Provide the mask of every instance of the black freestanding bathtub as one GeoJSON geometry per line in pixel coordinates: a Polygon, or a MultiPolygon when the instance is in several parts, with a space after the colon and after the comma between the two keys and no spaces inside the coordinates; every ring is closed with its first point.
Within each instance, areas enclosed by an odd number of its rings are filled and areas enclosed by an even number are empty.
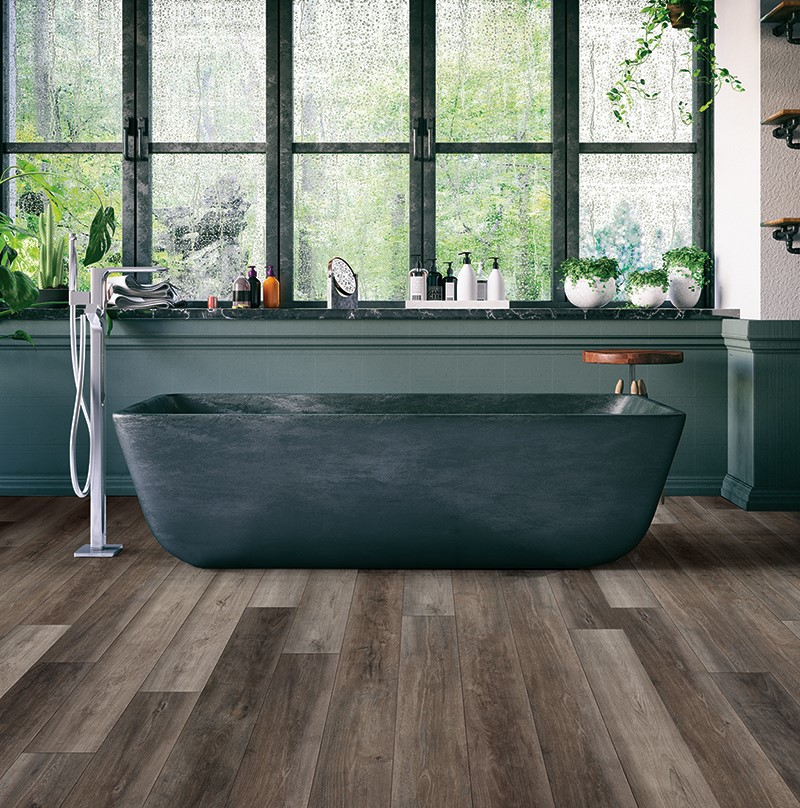
{"type": "Polygon", "coordinates": [[[652,519],[684,426],[684,413],[645,398],[610,395],[173,395],[157,396],[114,414],[115,427],[147,522],[160,544],[177,558],[200,567],[489,568],[576,568],[610,562],[626,554],[642,539],[652,519]]]}

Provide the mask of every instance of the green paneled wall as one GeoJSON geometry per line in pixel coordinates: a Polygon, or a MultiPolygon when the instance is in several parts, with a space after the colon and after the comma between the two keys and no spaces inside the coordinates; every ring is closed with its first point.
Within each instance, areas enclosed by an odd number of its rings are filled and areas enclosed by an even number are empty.
{"type": "MultiPolygon", "coordinates": [[[[614,347],[679,349],[685,352],[684,364],[640,369],[654,398],[684,410],[689,418],[666,490],[678,494],[719,494],[727,463],[727,357],[719,320],[518,321],[376,320],[269,321],[265,320],[208,321],[120,320],[116,324],[107,348],[107,400],[109,411],[163,392],[611,392],[618,375],[627,378],[627,369],[583,364],[582,348],[614,347]]],[[[30,321],[23,324],[36,338],[37,349],[7,340],[0,344],[0,364],[3,382],[0,391],[0,494],[70,494],[67,447],[73,394],[66,321],[30,321]]],[[[132,494],[128,473],[109,423],[108,478],[110,493],[132,494]]]]}

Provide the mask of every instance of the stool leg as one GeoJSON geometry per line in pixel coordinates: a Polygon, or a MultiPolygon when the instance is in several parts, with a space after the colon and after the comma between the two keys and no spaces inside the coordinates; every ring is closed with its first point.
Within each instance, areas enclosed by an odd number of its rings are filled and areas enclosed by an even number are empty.
{"type": "Polygon", "coordinates": [[[635,364],[629,364],[629,381],[632,387],[635,380],[636,367],[635,364]]]}
{"type": "Polygon", "coordinates": [[[646,385],[644,380],[640,379],[638,382],[639,395],[645,397],[649,397],[646,385]]]}
{"type": "Polygon", "coordinates": [[[615,394],[622,394],[624,389],[624,384],[623,379],[620,378],[617,382],[615,388],[615,394]]]}

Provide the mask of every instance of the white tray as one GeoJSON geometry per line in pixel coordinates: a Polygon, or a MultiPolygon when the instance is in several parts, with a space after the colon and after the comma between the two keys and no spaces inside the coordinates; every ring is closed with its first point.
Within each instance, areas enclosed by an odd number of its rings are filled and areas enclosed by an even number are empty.
{"type": "Polygon", "coordinates": [[[510,305],[508,300],[470,301],[410,301],[406,300],[404,306],[408,309],[508,309],[510,305]]]}

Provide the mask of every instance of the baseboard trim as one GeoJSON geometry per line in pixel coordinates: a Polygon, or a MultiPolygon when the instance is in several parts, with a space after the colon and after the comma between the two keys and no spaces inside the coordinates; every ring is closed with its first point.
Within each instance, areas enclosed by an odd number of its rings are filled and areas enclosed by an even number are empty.
{"type": "Polygon", "coordinates": [[[729,474],[723,480],[721,492],[722,496],[744,510],[753,511],[800,511],[800,490],[794,489],[757,489],[753,486],[729,474]]]}
{"type": "MultiPolygon", "coordinates": [[[[0,496],[74,496],[68,476],[54,475],[8,476],[0,476],[0,496]]],[[[720,496],[721,481],[718,477],[669,476],[665,488],[665,494],[673,496],[720,496]]],[[[106,476],[106,493],[110,496],[134,496],[135,491],[131,478],[126,473],[106,476]]]]}
{"type": "MultiPolygon", "coordinates": [[[[0,496],[75,496],[68,475],[40,475],[18,476],[7,475],[0,477],[0,496]]],[[[128,475],[106,475],[106,493],[110,496],[130,496],[135,495],[133,483],[128,475]]]]}

